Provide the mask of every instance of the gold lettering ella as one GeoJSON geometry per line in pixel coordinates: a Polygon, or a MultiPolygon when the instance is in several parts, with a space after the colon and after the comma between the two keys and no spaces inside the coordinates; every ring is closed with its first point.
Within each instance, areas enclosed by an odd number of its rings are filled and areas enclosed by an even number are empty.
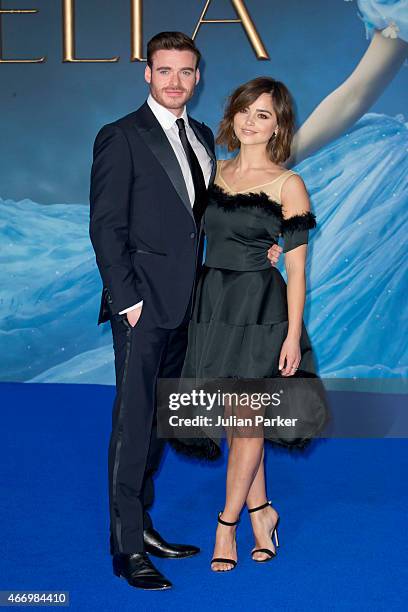
{"type": "Polygon", "coordinates": [[[107,62],[116,62],[120,60],[118,56],[112,58],[94,59],[80,59],[75,57],[75,0],[63,0],[62,8],[63,20],[63,62],[79,63],[88,62],[96,63],[107,62]]]}
{"type": "Polygon", "coordinates": [[[192,36],[194,40],[202,23],[241,23],[255,52],[258,59],[269,59],[269,56],[256,29],[255,25],[251,18],[243,0],[230,0],[239,18],[237,19],[222,19],[214,20],[204,19],[212,0],[207,0],[198,22],[192,36]]]}
{"type": "MultiPolygon", "coordinates": [[[[213,20],[205,18],[212,0],[206,0],[205,5],[192,35],[194,40],[202,24],[215,23],[236,23],[241,24],[245,31],[258,59],[269,59],[269,56],[245,5],[244,0],[230,0],[237,15],[237,19],[221,19],[213,20]]],[[[116,56],[112,58],[85,59],[76,57],[75,33],[75,0],[62,0],[62,25],[63,63],[80,63],[89,62],[93,63],[118,62],[120,58],[116,56]]],[[[143,0],[130,0],[131,8],[131,62],[146,61],[143,55],[143,0]]],[[[31,14],[38,13],[38,9],[2,9],[0,0],[0,63],[40,63],[45,61],[45,57],[34,59],[2,59],[2,24],[1,19],[3,14],[31,14]]]]}
{"type": "Polygon", "coordinates": [[[35,9],[1,9],[1,0],[0,1],[0,63],[40,63],[45,61],[45,56],[37,59],[3,59],[2,38],[2,23],[1,19],[3,14],[34,14],[39,12],[35,9]]]}

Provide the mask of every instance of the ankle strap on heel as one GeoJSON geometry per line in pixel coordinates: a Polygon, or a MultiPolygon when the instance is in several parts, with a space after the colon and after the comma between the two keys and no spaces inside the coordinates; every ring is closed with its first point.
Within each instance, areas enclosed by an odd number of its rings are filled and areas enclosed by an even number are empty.
{"type": "Polygon", "coordinates": [[[271,505],[271,501],[269,499],[267,502],[262,505],[259,506],[251,509],[248,508],[248,513],[252,513],[262,509],[266,508],[266,507],[271,505]]]}
{"type": "Polygon", "coordinates": [[[234,526],[238,524],[239,522],[239,518],[237,521],[233,522],[228,522],[222,519],[221,518],[222,511],[220,511],[218,515],[218,522],[224,525],[229,526],[234,526]]]}

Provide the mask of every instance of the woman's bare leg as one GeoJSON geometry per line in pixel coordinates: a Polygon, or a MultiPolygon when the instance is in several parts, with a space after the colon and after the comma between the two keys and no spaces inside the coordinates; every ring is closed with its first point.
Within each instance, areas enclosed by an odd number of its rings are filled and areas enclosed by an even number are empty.
{"type": "MultiPolygon", "coordinates": [[[[259,467],[263,452],[263,438],[248,438],[232,436],[228,460],[226,492],[226,504],[221,518],[229,522],[237,521],[259,467]]],[[[218,524],[213,558],[218,557],[237,560],[235,536],[235,526],[227,526],[218,524]]],[[[212,564],[213,571],[223,571],[231,569],[231,564],[216,562],[212,564]]]]}
{"type": "MultiPolygon", "coordinates": [[[[267,506],[266,508],[250,514],[250,517],[255,540],[255,544],[254,549],[263,548],[271,549],[275,553],[275,547],[270,537],[270,532],[275,525],[278,519],[278,514],[272,506],[267,506]]],[[[267,500],[265,479],[264,456],[264,452],[262,449],[262,455],[258,470],[248,494],[246,502],[248,508],[254,508],[263,505],[267,500]]],[[[252,556],[257,560],[264,560],[270,556],[265,553],[257,552],[252,556]]]]}
{"type": "MultiPolygon", "coordinates": [[[[248,508],[256,507],[262,504],[266,501],[266,490],[264,468],[264,451],[262,447],[262,454],[260,463],[254,479],[250,488],[246,501],[248,508]]],[[[232,441],[233,432],[233,428],[226,428],[226,436],[229,449],[232,441]]],[[[233,413],[232,407],[226,402],[224,412],[224,417],[230,417],[233,413]]]]}
{"type": "Polygon", "coordinates": [[[264,450],[262,447],[262,454],[260,463],[257,472],[247,496],[246,503],[249,508],[253,508],[262,505],[267,499],[265,478],[264,461],[264,450]]]}
{"type": "MultiPolygon", "coordinates": [[[[250,514],[251,521],[255,542],[254,549],[263,548],[267,548],[275,552],[275,547],[269,535],[278,518],[278,514],[273,507],[268,507],[264,509],[250,514]]],[[[247,508],[254,508],[264,504],[267,499],[264,462],[264,449],[262,446],[262,453],[260,462],[254,479],[251,485],[246,500],[247,508]]],[[[254,554],[254,559],[259,560],[264,560],[269,556],[265,553],[258,552],[254,554]]],[[[229,448],[231,447],[232,437],[232,429],[228,427],[226,435],[229,448]]],[[[226,404],[225,409],[225,416],[230,416],[233,412],[230,406],[226,404]]],[[[235,527],[224,527],[225,530],[229,529],[234,533],[235,527]]],[[[229,569],[230,565],[226,566],[224,563],[223,569],[229,569]]],[[[217,565],[212,565],[216,569],[217,565]]]]}

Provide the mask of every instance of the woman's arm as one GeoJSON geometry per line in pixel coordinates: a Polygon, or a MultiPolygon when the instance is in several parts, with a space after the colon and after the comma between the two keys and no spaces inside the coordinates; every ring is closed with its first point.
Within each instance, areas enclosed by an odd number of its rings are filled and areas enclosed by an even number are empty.
{"type": "MultiPolygon", "coordinates": [[[[301,244],[285,253],[285,267],[287,275],[288,328],[287,336],[282,346],[279,363],[279,367],[283,376],[289,376],[295,374],[294,368],[298,368],[301,358],[300,345],[306,290],[305,270],[307,250],[307,244],[301,244]]],[[[285,182],[282,189],[281,200],[285,220],[304,219],[310,214],[310,204],[308,195],[302,179],[297,175],[292,175],[285,182]]]]}
{"type": "Polygon", "coordinates": [[[292,153],[285,165],[289,167],[307,157],[326,144],[341,135],[365,113],[382,93],[388,84],[394,77],[400,68],[408,54],[408,43],[398,38],[393,39],[384,37],[380,32],[376,31],[369,46],[356,68],[348,78],[319,104],[295,134],[292,145],[292,153]]]}

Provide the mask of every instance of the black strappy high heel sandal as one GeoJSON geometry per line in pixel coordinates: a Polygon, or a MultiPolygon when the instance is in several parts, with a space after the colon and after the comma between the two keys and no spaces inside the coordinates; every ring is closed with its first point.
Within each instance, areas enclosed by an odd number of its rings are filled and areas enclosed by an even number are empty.
{"type": "MultiPolygon", "coordinates": [[[[229,571],[233,570],[236,566],[238,562],[232,559],[222,558],[213,558],[210,563],[210,567],[214,562],[227,563],[232,565],[232,567],[228,570],[214,570],[212,571],[220,572],[229,571]]],[[[221,524],[228,526],[233,526],[238,524],[239,522],[239,518],[238,520],[234,522],[230,522],[224,521],[221,517],[222,511],[220,511],[218,515],[218,522],[221,524]]]]}
{"type": "MultiPolygon", "coordinates": [[[[253,561],[260,562],[265,562],[269,561],[275,557],[276,553],[269,549],[265,548],[260,548],[252,551],[251,554],[253,561]],[[264,559],[254,559],[253,556],[255,552],[260,552],[264,553],[268,555],[268,557],[264,559]]],[[[275,547],[278,548],[279,546],[277,528],[279,521],[279,515],[277,521],[274,527],[270,533],[270,539],[274,536],[275,542],[275,547]]],[[[255,508],[248,509],[248,513],[252,513],[265,508],[269,505],[271,507],[271,501],[267,501],[266,503],[262,505],[255,508]]]]}

